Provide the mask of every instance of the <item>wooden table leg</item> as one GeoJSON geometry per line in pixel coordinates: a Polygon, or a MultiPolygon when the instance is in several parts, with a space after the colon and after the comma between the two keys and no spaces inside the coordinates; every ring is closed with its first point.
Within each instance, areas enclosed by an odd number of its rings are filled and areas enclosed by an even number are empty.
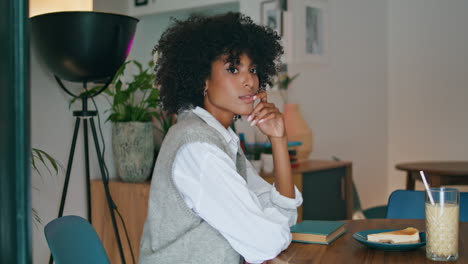
{"type": "Polygon", "coordinates": [[[414,179],[411,171],[407,171],[406,188],[406,190],[415,190],[415,177],[414,179]]]}

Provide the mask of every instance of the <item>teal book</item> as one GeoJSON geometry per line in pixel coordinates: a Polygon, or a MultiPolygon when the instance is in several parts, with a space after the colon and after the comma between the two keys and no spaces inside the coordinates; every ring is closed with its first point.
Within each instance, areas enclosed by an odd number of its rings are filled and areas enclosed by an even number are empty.
{"type": "Polygon", "coordinates": [[[345,222],[335,221],[305,220],[301,222],[292,226],[291,227],[292,238],[293,242],[312,243],[325,244],[329,244],[331,243],[345,232],[344,223],[345,222]]]}

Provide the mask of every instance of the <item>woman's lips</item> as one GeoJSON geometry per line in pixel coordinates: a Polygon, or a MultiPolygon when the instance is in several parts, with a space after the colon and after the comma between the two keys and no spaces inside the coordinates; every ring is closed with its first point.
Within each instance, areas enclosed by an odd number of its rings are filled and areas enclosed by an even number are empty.
{"type": "Polygon", "coordinates": [[[254,102],[254,95],[246,95],[242,96],[239,96],[239,100],[240,99],[245,103],[249,104],[254,102]]]}

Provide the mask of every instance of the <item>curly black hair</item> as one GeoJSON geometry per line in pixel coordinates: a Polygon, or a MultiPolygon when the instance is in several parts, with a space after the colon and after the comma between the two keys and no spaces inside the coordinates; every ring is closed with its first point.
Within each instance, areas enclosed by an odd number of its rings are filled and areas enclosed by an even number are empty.
{"type": "Polygon", "coordinates": [[[156,51],[158,57],[155,66],[155,85],[160,88],[162,107],[170,113],[177,113],[182,110],[197,106],[203,107],[203,93],[206,79],[210,76],[212,62],[225,55],[227,56],[227,61],[235,65],[239,63],[239,56],[246,53],[257,66],[257,73],[259,80],[259,88],[263,89],[272,82],[272,77],[278,73],[280,61],[280,57],[283,53],[280,36],[270,28],[253,23],[250,17],[237,13],[231,12],[214,16],[191,15],[187,20],[178,20],[174,19],[174,23],[164,32],[153,50],[153,56],[156,51]]]}

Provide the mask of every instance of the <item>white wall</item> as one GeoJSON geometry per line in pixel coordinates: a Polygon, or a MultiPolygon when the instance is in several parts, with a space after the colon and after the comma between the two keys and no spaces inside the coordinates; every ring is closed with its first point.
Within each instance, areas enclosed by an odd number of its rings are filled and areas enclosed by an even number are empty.
{"type": "Polygon", "coordinates": [[[406,161],[433,160],[468,160],[468,154],[468,42],[468,1],[462,0],[441,1],[437,0],[391,0],[389,4],[389,29],[388,116],[388,149],[388,192],[405,187],[405,174],[395,169],[395,163],[406,161]]]}
{"type": "Polygon", "coordinates": [[[386,31],[386,0],[356,0],[354,1],[329,1],[329,59],[326,65],[297,64],[290,65],[291,72],[301,74],[290,90],[289,100],[300,104],[303,113],[314,133],[314,149],[310,157],[317,159],[329,159],[334,155],[344,160],[353,161],[353,177],[359,192],[362,208],[383,204],[387,201],[384,195],[386,191],[387,137],[386,62],[387,58],[386,51],[387,40],[386,31]]]}
{"type": "Polygon", "coordinates": [[[193,9],[174,12],[169,12],[159,13],[155,15],[147,15],[138,17],[139,21],[132,49],[128,57],[146,63],[153,59],[152,58],[151,52],[163,32],[171,23],[171,18],[173,17],[179,19],[187,18],[192,12],[201,12],[207,15],[211,15],[231,11],[239,11],[239,3],[229,3],[227,4],[217,5],[215,9],[209,9],[205,8],[201,9],[193,9]]]}
{"type": "Polygon", "coordinates": [[[134,3],[134,1],[124,0],[93,0],[93,11],[112,13],[123,14],[127,15],[129,11],[129,3],[134,3]]]}

